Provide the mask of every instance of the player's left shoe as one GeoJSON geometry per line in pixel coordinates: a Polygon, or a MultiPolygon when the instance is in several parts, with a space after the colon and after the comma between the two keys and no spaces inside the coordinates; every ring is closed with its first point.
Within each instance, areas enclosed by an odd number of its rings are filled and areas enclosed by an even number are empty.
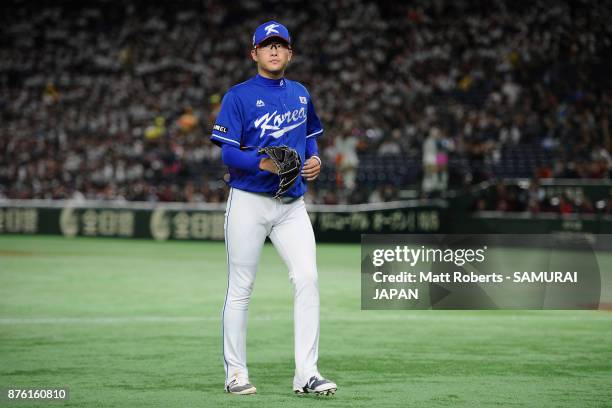
{"type": "Polygon", "coordinates": [[[308,393],[312,393],[316,395],[334,395],[337,390],[337,385],[333,382],[324,378],[320,375],[316,375],[311,377],[305,385],[301,386],[294,383],[294,393],[299,395],[308,393]]]}
{"type": "Polygon", "coordinates": [[[256,387],[251,384],[247,379],[245,379],[234,377],[230,383],[225,386],[225,391],[228,393],[240,395],[248,395],[256,393],[256,387]]]}

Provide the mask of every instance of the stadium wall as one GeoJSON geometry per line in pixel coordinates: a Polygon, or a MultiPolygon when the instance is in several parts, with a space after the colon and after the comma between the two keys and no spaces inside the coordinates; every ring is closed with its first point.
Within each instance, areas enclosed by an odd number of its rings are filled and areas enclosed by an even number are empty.
{"type": "MultiPolygon", "coordinates": [[[[502,233],[523,234],[544,234],[562,232],[590,233],[595,234],[612,233],[612,216],[604,215],[507,213],[490,211],[468,214],[461,200],[447,202],[442,200],[408,200],[388,203],[332,206],[318,205],[309,205],[309,212],[318,242],[360,242],[361,234],[376,233],[443,233],[482,234],[502,233]]],[[[133,238],[163,240],[213,240],[222,241],[224,237],[224,204],[149,203],[88,201],[76,203],[67,201],[29,200],[0,200],[0,234],[44,234],[49,235],[133,238]]]]}
{"type": "MultiPolygon", "coordinates": [[[[146,203],[127,202],[123,203],[96,201],[79,202],[36,200],[6,200],[0,202],[0,234],[48,234],[52,235],[133,238],[144,238],[160,240],[224,240],[224,204],[146,203]]],[[[359,242],[362,233],[449,233],[448,204],[443,200],[413,200],[374,204],[325,206],[321,205],[309,205],[309,212],[318,242],[359,242]]]]}

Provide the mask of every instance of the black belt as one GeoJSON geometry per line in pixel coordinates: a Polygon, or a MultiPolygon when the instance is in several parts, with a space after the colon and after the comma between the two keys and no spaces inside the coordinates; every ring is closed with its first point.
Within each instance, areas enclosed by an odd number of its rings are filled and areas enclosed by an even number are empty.
{"type": "Polygon", "coordinates": [[[302,197],[293,197],[285,196],[287,197],[282,197],[276,198],[284,204],[290,204],[300,199],[302,197]]]}

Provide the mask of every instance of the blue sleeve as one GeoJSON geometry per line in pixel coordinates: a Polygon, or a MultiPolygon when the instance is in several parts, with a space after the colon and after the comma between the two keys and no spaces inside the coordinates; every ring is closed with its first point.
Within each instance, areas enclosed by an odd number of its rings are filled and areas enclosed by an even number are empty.
{"type": "Polygon", "coordinates": [[[308,139],[313,138],[317,138],[321,136],[323,132],[323,129],[319,118],[316,113],[314,106],[310,97],[309,96],[308,101],[307,110],[308,108],[307,117],[307,134],[306,138],[308,139]]]}
{"type": "Polygon", "coordinates": [[[222,102],[220,111],[216,121],[213,127],[212,134],[210,138],[212,142],[220,146],[223,144],[229,144],[237,147],[241,147],[242,123],[242,114],[240,109],[239,102],[234,92],[229,91],[225,95],[222,102]]]}
{"type": "Polygon", "coordinates": [[[317,144],[316,137],[306,138],[306,155],[305,153],[306,160],[313,156],[318,156],[318,148],[317,144]]]}
{"type": "Polygon", "coordinates": [[[260,170],[259,165],[261,158],[265,157],[265,155],[259,155],[256,150],[243,150],[228,143],[222,143],[222,162],[229,167],[240,169],[252,173],[256,173],[260,170]]]}

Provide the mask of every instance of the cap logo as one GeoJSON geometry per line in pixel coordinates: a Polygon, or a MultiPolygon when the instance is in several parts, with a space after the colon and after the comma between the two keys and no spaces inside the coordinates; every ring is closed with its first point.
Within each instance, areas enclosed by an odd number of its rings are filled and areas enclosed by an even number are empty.
{"type": "Polygon", "coordinates": [[[272,24],[265,26],[264,29],[266,32],[266,36],[268,36],[272,34],[279,34],[279,31],[275,29],[281,25],[278,24],[272,24]]]}

